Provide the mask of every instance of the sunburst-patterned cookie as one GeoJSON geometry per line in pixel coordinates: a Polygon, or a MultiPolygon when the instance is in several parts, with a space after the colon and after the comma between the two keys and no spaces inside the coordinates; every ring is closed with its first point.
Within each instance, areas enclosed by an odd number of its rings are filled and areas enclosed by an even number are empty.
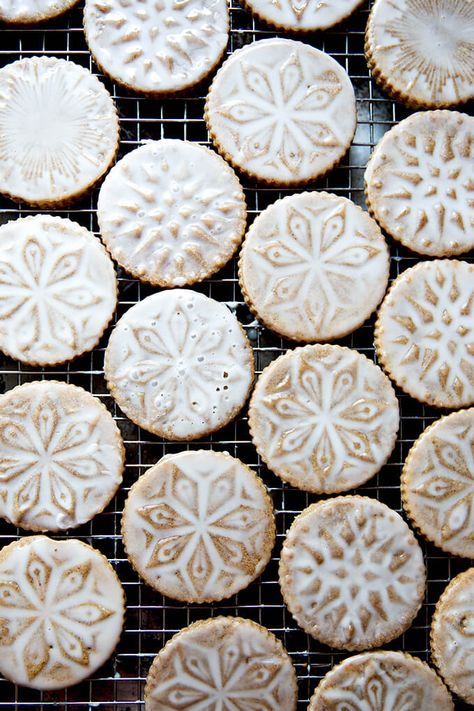
{"type": "Polygon", "coordinates": [[[351,15],[364,0],[326,0],[322,2],[316,2],[312,0],[243,0],[243,4],[261,20],[280,29],[296,32],[309,32],[326,29],[339,23],[351,15]]]}
{"type": "Polygon", "coordinates": [[[65,12],[77,4],[78,0],[0,0],[0,21],[8,23],[21,24],[28,24],[38,22],[42,22],[57,16],[65,12]]]}

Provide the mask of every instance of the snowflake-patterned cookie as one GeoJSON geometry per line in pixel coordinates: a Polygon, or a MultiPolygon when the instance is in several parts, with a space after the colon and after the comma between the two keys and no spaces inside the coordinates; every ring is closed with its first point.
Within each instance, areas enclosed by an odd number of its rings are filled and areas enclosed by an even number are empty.
{"type": "Polygon", "coordinates": [[[59,689],[73,685],[93,674],[111,655],[119,639],[123,625],[125,597],[121,584],[113,568],[102,554],[88,545],[76,539],[54,541],[44,536],[34,536],[20,539],[0,550],[0,672],[16,684],[37,689],[59,689]]]}
{"type": "Polygon", "coordinates": [[[285,197],[266,208],[254,221],[244,241],[239,264],[239,278],[243,294],[252,312],[268,327],[287,338],[308,342],[332,340],[348,334],[360,326],[376,308],[385,294],[389,273],[389,252],[381,231],[367,213],[346,198],[323,192],[306,192],[285,197]]]}
{"type": "Polygon", "coordinates": [[[23,24],[27,24],[44,21],[57,16],[65,12],[74,6],[79,0],[0,0],[0,21],[8,23],[23,24]]]}
{"type": "Polygon", "coordinates": [[[114,80],[134,91],[152,95],[167,94],[186,89],[204,79],[218,64],[227,46],[229,25],[229,14],[227,0],[142,0],[138,2],[126,0],[86,0],[84,11],[84,29],[89,48],[98,66],[114,80]]]}
{"type": "Polygon", "coordinates": [[[47,366],[62,363],[94,348],[111,320],[117,302],[117,281],[112,261],[99,241],[88,230],[67,219],[45,215],[36,215],[12,221],[0,227],[0,349],[11,357],[30,364],[47,366]]]}
{"type": "Polygon", "coordinates": [[[392,379],[412,397],[436,407],[458,408],[474,404],[474,264],[455,260],[434,260],[429,262],[422,262],[404,272],[395,280],[381,305],[375,329],[375,346],[379,360],[392,379]]]}
{"type": "Polygon", "coordinates": [[[205,119],[211,136],[218,150],[229,162],[252,178],[268,183],[283,185],[304,184],[328,172],[341,160],[349,147],[356,129],[356,114],[354,90],[346,72],[333,58],[309,45],[292,40],[275,38],[254,42],[235,52],[226,61],[213,80],[206,102],[205,119]]]}
{"type": "Polygon", "coordinates": [[[250,620],[236,617],[218,617],[197,622],[182,630],[169,641],[153,661],[147,679],[145,690],[145,711],[151,711],[212,711],[296,711],[297,703],[296,676],[290,658],[279,640],[265,628],[250,620]]]}
{"type": "Polygon", "coordinates": [[[324,0],[324,2],[312,0],[243,0],[243,4],[260,19],[280,29],[289,30],[293,32],[308,32],[326,29],[339,23],[351,15],[363,0],[324,0]]]}
{"type": "Polygon", "coordinates": [[[246,209],[244,193],[234,172],[219,155],[202,146],[181,140],[165,139],[159,141],[152,141],[128,154],[116,164],[102,185],[98,201],[98,220],[102,237],[113,257],[131,274],[152,284],[169,287],[190,284],[208,277],[219,269],[231,258],[241,241],[246,225],[246,209]]]}
{"type": "Polygon", "coordinates": [[[174,289],[149,296],[131,308],[118,322],[109,341],[105,356],[105,376],[111,393],[127,416],[145,429],[168,439],[185,440],[196,439],[219,429],[232,420],[244,405],[253,381],[254,368],[252,348],[239,322],[225,305],[192,290],[174,289]]]}

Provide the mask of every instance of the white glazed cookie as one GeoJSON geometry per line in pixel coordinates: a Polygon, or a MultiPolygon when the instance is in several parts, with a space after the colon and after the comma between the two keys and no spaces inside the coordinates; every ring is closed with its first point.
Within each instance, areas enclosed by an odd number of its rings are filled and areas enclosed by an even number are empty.
{"type": "Polygon", "coordinates": [[[246,225],[246,209],[244,193],[234,172],[219,155],[202,146],[185,141],[166,139],[160,141],[150,142],[128,154],[116,164],[102,185],[98,201],[98,219],[102,237],[113,257],[132,275],[156,285],[170,287],[193,283],[209,276],[219,269],[231,258],[241,241],[246,225]]]}
{"type": "Polygon", "coordinates": [[[0,192],[18,202],[25,202],[45,209],[61,206],[77,199],[91,188],[109,168],[116,155],[119,139],[119,123],[113,100],[101,82],[87,70],[75,63],[50,57],[33,57],[14,62],[0,69],[0,192]]]}
{"type": "Polygon", "coordinates": [[[211,137],[220,153],[232,164],[252,178],[268,183],[287,185],[304,184],[323,175],[334,167],[343,157],[350,145],[356,128],[356,114],[354,90],[346,72],[333,58],[309,45],[292,40],[276,38],[254,42],[233,53],[226,61],[213,80],[206,102],[205,118],[211,137]]]}
{"type": "Polygon", "coordinates": [[[117,298],[117,280],[112,262],[99,240],[85,228],[67,219],[45,215],[35,215],[9,222],[0,227],[0,349],[11,357],[32,365],[54,365],[70,360],[95,347],[109,323],[115,310],[117,298]]]}
{"type": "Polygon", "coordinates": [[[76,539],[54,541],[44,536],[33,536],[20,539],[0,550],[0,672],[13,683],[37,689],[60,689],[73,685],[90,676],[105,663],[117,645],[122,630],[124,615],[124,593],[117,574],[104,556],[92,547],[76,539]]]}
{"type": "Polygon", "coordinates": [[[289,351],[265,368],[258,380],[249,406],[249,425],[253,442],[258,452],[269,468],[285,481],[296,487],[317,493],[335,493],[358,487],[379,471],[390,455],[395,443],[399,424],[398,401],[388,378],[375,364],[354,350],[334,345],[314,345],[289,351]]]}
{"type": "Polygon", "coordinates": [[[81,388],[68,384],[52,381],[38,381],[19,386],[0,397],[0,516],[17,526],[34,531],[58,531],[76,527],[90,520],[107,506],[121,482],[124,463],[124,449],[120,433],[112,417],[100,401],[81,388]]]}
{"type": "Polygon", "coordinates": [[[192,290],[176,289],[152,295],[135,305],[120,319],[111,336],[105,355],[105,376],[111,393],[127,416],[145,429],[167,439],[184,440],[196,439],[219,429],[232,420],[244,405],[253,381],[254,366],[251,346],[239,322],[225,305],[192,290]]]}
{"type": "Polygon", "coordinates": [[[386,232],[409,248],[419,253],[434,256],[450,256],[462,253],[474,248],[474,180],[472,176],[472,167],[474,160],[474,118],[466,114],[446,110],[416,113],[402,121],[385,134],[374,150],[365,173],[366,200],[369,210],[386,232]]]}
{"type": "Polygon", "coordinates": [[[372,8],[367,26],[365,50],[367,62],[374,77],[384,90],[396,99],[412,107],[441,108],[463,103],[474,97],[474,4],[471,0],[377,0],[372,8]]]}
{"type": "Polygon", "coordinates": [[[265,628],[250,620],[236,617],[218,617],[197,622],[182,630],[171,639],[155,658],[150,668],[145,689],[145,711],[176,711],[227,710],[257,711],[270,709],[285,711],[296,711],[297,703],[296,675],[289,656],[279,640],[265,628]]]}
{"type": "Polygon", "coordinates": [[[434,260],[429,262],[422,262],[402,273],[393,283],[380,307],[375,329],[375,345],[378,358],[390,377],[410,395],[420,401],[436,407],[458,408],[474,404],[474,265],[466,262],[453,260],[434,260]]]}
{"type": "Polygon", "coordinates": [[[362,4],[363,0],[327,0],[323,2],[312,0],[243,0],[243,4],[261,20],[280,29],[296,32],[309,32],[326,29],[339,23],[351,15],[358,6],[362,4]]]}
{"type": "Polygon", "coordinates": [[[217,601],[227,598],[245,588],[262,573],[270,558],[275,539],[275,528],[272,502],[261,480],[243,463],[227,454],[198,450],[165,456],[132,486],[125,505],[122,522],[123,543],[130,562],[141,577],[161,594],[183,601],[197,603],[217,601]]]}
{"type": "Polygon", "coordinates": [[[239,279],[243,294],[252,312],[268,327],[287,338],[309,342],[331,340],[346,335],[362,325],[379,304],[387,287],[389,272],[389,252],[379,227],[363,210],[346,198],[323,192],[306,192],[285,197],[266,208],[254,221],[244,241],[239,264],[239,279]]]}
{"type": "Polygon", "coordinates": [[[0,21],[8,23],[27,24],[44,21],[57,16],[65,12],[74,6],[79,0],[0,0],[0,21]]]}
{"type": "Polygon", "coordinates": [[[155,95],[171,93],[186,89],[204,79],[218,64],[227,46],[229,25],[229,12],[226,0],[142,0],[138,3],[121,0],[86,0],[84,11],[84,28],[88,45],[97,65],[114,80],[134,91],[155,95]]]}
{"type": "Polygon", "coordinates": [[[358,496],[344,496],[330,499],[311,505],[296,517],[286,536],[280,559],[280,583],[283,597],[291,613],[302,628],[320,642],[336,648],[352,651],[377,647],[401,635],[412,623],[421,605],[424,596],[426,576],[422,551],[413,534],[399,514],[377,500],[358,496]]]}

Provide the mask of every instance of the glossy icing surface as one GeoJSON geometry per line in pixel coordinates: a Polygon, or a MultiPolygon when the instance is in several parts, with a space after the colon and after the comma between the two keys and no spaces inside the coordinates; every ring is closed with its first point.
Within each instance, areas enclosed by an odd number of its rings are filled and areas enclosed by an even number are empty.
{"type": "Polygon", "coordinates": [[[346,18],[361,4],[361,0],[326,0],[322,2],[318,0],[245,0],[245,4],[254,12],[266,21],[289,30],[310,31],[325,29],[334,25],[346,18]]]}
{"type": "Polygon", "coordinates": [[[52,18],[65,12],[78,2],[78,0],[0,0],[0,20],[5,22],[20,23],[28,23],[52,18]]]}

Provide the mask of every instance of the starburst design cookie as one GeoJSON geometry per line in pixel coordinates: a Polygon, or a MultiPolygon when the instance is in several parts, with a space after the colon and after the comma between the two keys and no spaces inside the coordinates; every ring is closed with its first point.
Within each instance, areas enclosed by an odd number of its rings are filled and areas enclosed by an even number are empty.
{"type": "Polygon", "coordinates": [[[23,24],[27,24],[44,21],[57,16],[65,12],[77,4],[78,0],[20,0],[0,0],[0,21],[8,23],[23,24]]]}
{"type": "Polygon", "coordinates": [[[351,15],[360,4],[362,0],[327,0],[323,2],[315,2],[311,0],[244,0],[243,4],[260,19],[280,29],[289,30],[293,32],[309,32],[326,29],[339,23],[351,15]]]}

